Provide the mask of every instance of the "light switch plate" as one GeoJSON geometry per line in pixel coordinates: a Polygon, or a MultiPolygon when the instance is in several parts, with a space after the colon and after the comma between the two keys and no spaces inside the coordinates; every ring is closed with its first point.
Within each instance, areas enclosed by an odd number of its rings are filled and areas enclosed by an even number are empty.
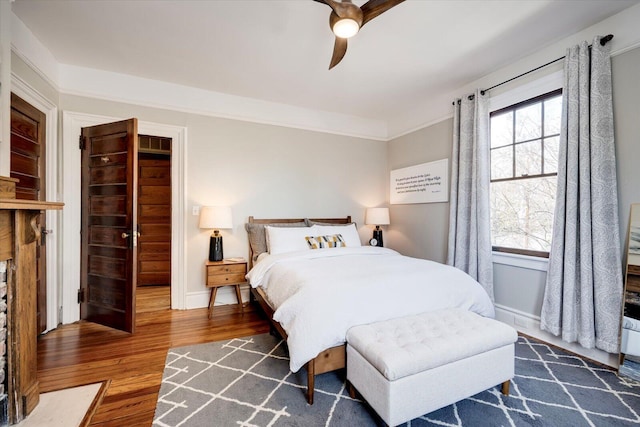
{"type": "Polygon", "coordinates": [[[199,216],[200,212],[200,210],[201,206],[197,205],[194,205],[192,208],[192,215],[195,216],[199,216]]]}

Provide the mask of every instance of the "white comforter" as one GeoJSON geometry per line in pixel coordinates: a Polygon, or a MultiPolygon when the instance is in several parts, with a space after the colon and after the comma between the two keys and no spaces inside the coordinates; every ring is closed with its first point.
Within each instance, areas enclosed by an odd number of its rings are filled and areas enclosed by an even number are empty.
{"type": "Polygon", "coordinates": [[[450,307],[457,307],[470,310],[484,316],[494,317],[494,307],[485,290],[467,274],[455,268],[430,261],[403,256],[390,249],[365,246],[311,250],[266,256],[246,275],[252,287],[262,287],[275,310],[273,318],[279,322],[287,333],[290,359],[290,368],[294,373],[325,349],[345,343],[346,331],[353,326],[450,307]]]}

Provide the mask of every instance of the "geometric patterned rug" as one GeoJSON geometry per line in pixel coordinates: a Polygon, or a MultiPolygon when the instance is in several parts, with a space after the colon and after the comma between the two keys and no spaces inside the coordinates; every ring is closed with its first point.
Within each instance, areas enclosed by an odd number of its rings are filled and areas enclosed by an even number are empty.
{"type": "MultiPolygon", "coordinates": [[[[331,372],[316,377],[314,405],[308,405],[305,398],[306,376],[304,369],[295,374],[290,372],[285,342],[268,334],[171,349],[168,353],[153,424],[158,427],[189,426],[369,426],[382,425],[382,421],[369,406],[359,400],[350,398],[345,387],[344,372],[331,372]]],[[[511,383],[509,396],[502,395],[498,386],[410,421],[404,426],[449,426],[453,427],[508,426],[640,426],[640,382],[617,376],[613,370],[533,339],[520,336],[516,344],[515,376],[511,383]]]]}

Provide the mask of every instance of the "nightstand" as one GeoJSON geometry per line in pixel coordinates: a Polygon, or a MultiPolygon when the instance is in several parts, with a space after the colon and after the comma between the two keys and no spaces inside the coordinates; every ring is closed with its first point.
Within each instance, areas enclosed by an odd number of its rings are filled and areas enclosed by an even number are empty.
{"type": "Polygon", "coordinates": [[[246,283],[245,276],[247,272],[247,264],[246,260],[238,261],[221,260],[223,261],[206,261],[206,286],[211,288],[211,293],[208,308],[208,317],[211,318],[213,311],[217,290],[219,287],[228,286],[234,286],[238,303],[243,312],[243,307],[240,289],[240,285],[246,283]]]}

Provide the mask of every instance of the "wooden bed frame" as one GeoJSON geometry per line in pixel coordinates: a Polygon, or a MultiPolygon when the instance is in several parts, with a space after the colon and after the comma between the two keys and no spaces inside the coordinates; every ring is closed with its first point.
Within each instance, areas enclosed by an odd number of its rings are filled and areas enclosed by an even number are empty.
{"type": "MultiPolygon", "coordinates": [[[[306,363],[305,367],[307,371],[307,400],[309,404],[313,404],[315,383],[315,376],[346,367],[346,344],[344,344],[326,349],[313,359],[306,363]]],[[[269,319],[273,328],[283,339],[287,340],[287,334],[279,323],[273,319],[274,310],[269,304],[262,289],[258,288],[250,288],[251,292],[251,300],[257,302],[269,319]]],[[[287,219],[257,219],[250,215],[248,222],[260,224],[287,223],[304,222],[305,218],[287,219]]],[[[351,223],[351,215],[343,218],[310,218],[309,221],[320,222],[330,224],[346,224],[351,223]]],[[[249,268],[252,268],[254,254],[249,244],[249,268]]]]}

